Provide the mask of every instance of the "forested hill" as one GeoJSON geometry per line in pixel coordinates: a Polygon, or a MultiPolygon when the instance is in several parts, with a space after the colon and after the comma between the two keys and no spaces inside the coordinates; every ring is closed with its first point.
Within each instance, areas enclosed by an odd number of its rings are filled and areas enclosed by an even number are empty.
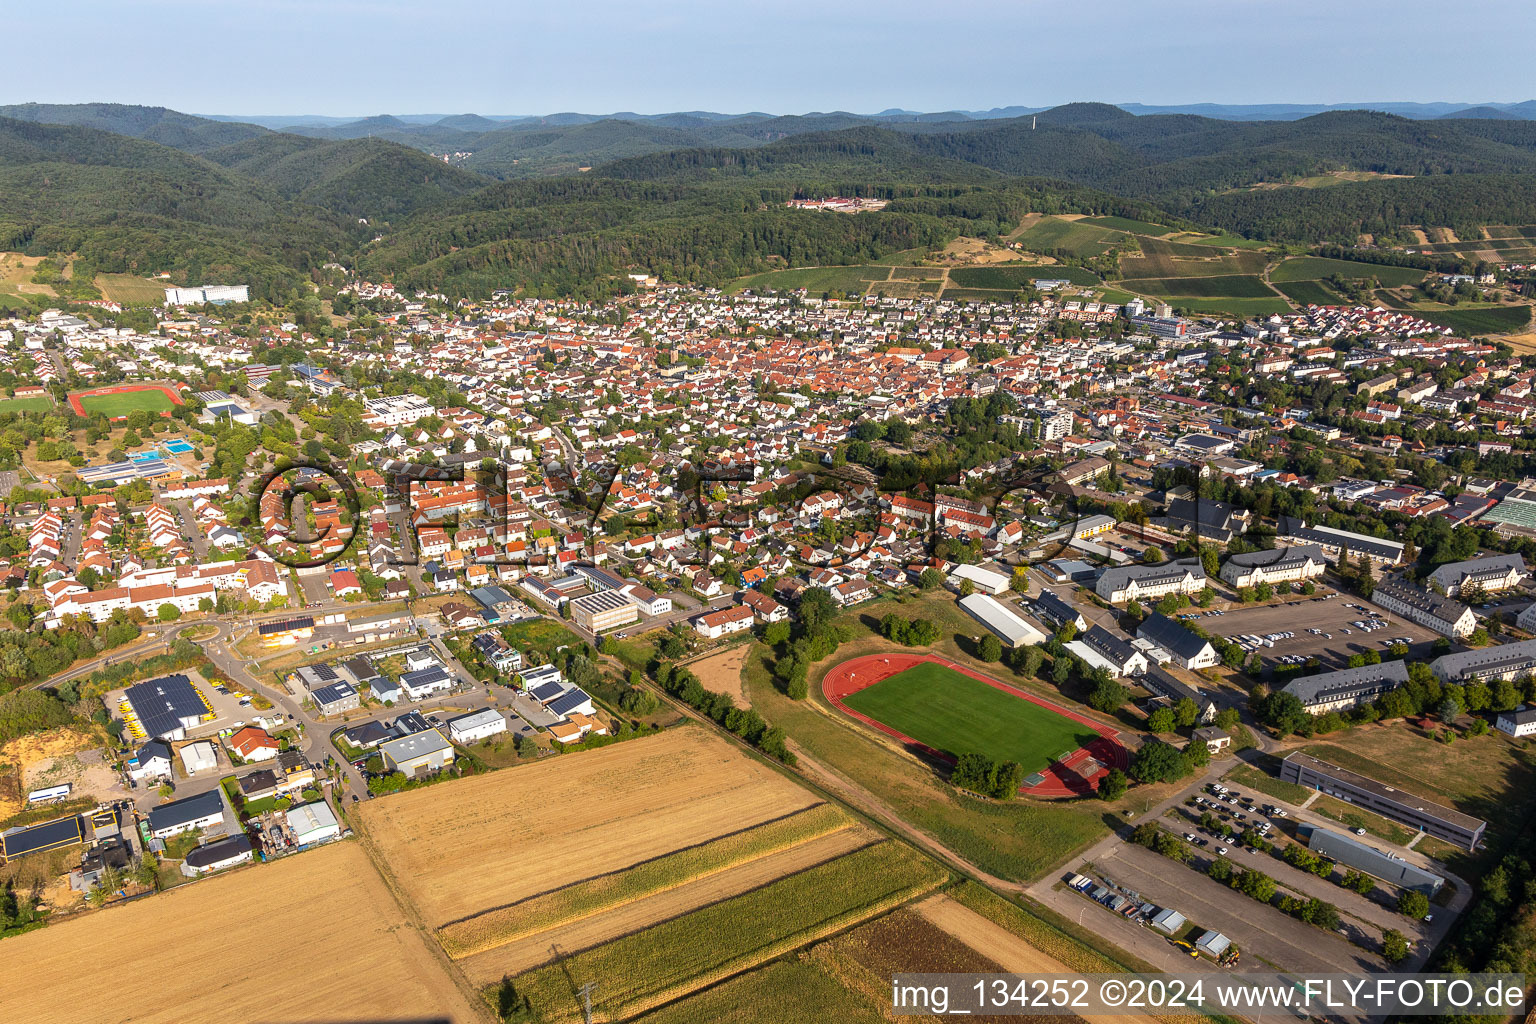
{"type": "Polygon", "coordinates": [[[267,129],[252,124],[206,119],[164,108],[107,103],[63,104],[25,103],[0,107],[0,117],[56,125],[84,127],[147,140],[192,153],[198,153],[269,133],[267,129]]]}

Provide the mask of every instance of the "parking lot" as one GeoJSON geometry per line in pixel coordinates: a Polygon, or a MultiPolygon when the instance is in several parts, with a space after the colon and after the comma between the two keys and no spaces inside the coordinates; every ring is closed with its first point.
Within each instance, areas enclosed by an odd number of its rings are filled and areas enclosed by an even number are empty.
{"type": "Polygon", "coordinates": [[[1223,636],[1240,643],[1243,636],[1258,637],[1276,636],[1271,645],[1247,643],[1248,647],[1259,652],[1267,665],[1285,664],[1284,657],[1299,658],[1298,664],[1316,656],[1326,669],[1346,668],[1350,656],[1372,650],[1384,654],[1394,639],[1407,638],[1411,658],[1425,659],[1439,634],[1403,619],[1350,594],[1338,594],[1330,598],[1320,595],[1313,597],[1298,597],[1281,604],[1258,606],[1233,605],[1217,614],[1197,609],[1184,613],[1213,636],[1223,636]],[[1381,623],[1377,628],[1363,629],[1356,622],[1381,623]]]}

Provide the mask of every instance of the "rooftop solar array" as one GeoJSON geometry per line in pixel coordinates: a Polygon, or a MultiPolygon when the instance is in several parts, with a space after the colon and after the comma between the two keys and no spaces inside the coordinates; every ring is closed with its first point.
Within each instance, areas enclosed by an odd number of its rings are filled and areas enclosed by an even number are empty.
{"type": "Polygon", "coordinates": [[[145,735],[156,738],[171,735],[185,727],[185,720],[199,718],[208,712],[209,708],[185,674],[176,674],[136,684],[128,688],[125,694],[145,735]]]}

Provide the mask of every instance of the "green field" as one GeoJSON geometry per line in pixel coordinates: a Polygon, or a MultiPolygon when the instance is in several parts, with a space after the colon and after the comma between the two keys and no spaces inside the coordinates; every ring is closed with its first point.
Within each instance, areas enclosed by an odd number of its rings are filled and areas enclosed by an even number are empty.
{"type": "Polygon", "coordinates": [[[1425,277],[1425,270],[1407,267],[1397,267],[1309,256],[1291,258],[1282,262],[1272,271],[1270,278],[1275,284],[1315,280],[1333,276],[1349,279],[1375,277],[1386,288],[1416,283],[1425,277]]]}
{"type": "Polygon", "coordinates": [[[1338,305],[1343,303],[1342,298],[1319,282],[1307,280],[1308,281],[1294,281],[1276,284],[1277,289],[1298,304],[1338,305]]]}
{"type": "Polygon", "coordinates": [[[45,412],[53,408],[54,403],[51,397],[45,395],[22,398],[0,398],[0,413],[45,412]]]}
{"type": "Polygon", "coordinates": [[[804,288],[811,293],[818,294],[831,291],[863,293],[871,281],[884,281],[888,276],[891,268],[884,266],[855,265],[851,266],[807,268],[765,272],[737,279],[729,288],[733,292],[751,288],[756,291],[771,289],[778,290],[793,290],[804,288]]]}
{"type": "Polygon", "coordinates": [[[174,408],[174,404],[164,392],[157,389],[113,394],[79,396],[78,401],[88,416],[99,412],[110,418],[125,416],[134,411],[168,412],[174,408]]]}
{"type": "Polygon", "coordinates": [[[894,281],[940,281],[943,277],[943,268],[902,266],[890,268],[890,279],[894,281]]]}
{"type": "Polygon", "coordinates": [[[1493,335],[1519,332],[1530,324],[1532,307],[1523,305],[1502,307],[1464,308],[1440,310],[1410,310],[1414,315],[1464,336],[1493,335]]]}
{"type": "Polygon", "coordinates": [[[1227,297],[1238,298],[1260,298],[1273,297],[1273,293],[1258,276],[1250,275],[1223,275],[1210,277],[1147,278],[1127,279],[1121,282],[1124,286],[1142,292],[1157,295],[1209,298],[1227,297]]]}
{"type": "Polygon", "coordinates": [[[1029,774],[1045,768],[1055,756],[1081,747],[1096,737],[1094,730],[1052,711],[936,663],[928,661],[843,698],[846,706],[900,731],[916,741],[949,754],[982,753],[997,761],[1015,761],[1029,774]]]}
{"type": "Polygon", "coordinates": [[[1011,289],[993,289],[959,288],[951,287],[944,290],[942,297],[947,300],[962,301],[1011,302],[1016,298],[1017,292],[1011,289]]]}
{"type": "Polygon", "coordinates": [[[1101,255],[1116,243],[1128,237],[1125,233],[1079,221],[1075,222],[1051,217],[1047,217],[1038,222],[1015,239],[1027,248],[1036,251],[1061,250],[1076,256],[1101,255]]]}
{"type": "Polygon", "coordinates": [[[1153,223],[1116,216],[1104,216],[1100,217],[1087,217],[1078,222],[1131,233],[1155,236],[1163,236],[1174,233],[1177,229],[1153,223]]]}
{"type": "Polygon", "coordinates": [[[986,289],[1017,289],[1029,286],[1032,280],[1067,280],[1076,285],[1091,286],[1100,284],[1099,278],[1088,269],[1072,266],[1020,266],[996,266],[958,268],[950,271],[949,279],[954,285],[965,288],[986,289]]]}
{"type": "Polygon", "coordinates": [[[606,1020],[623,1019],[682,996],[884,912],[943,883],[948,872],[909,847],[893,841],[884,841],[685,915],[654,925],[524,974],[491,990],[492,1005],[502,1004],[506,985],[530,1002],[533,1020],[552,1022],[581,1020],[581,1004],[573,994],[570,978],[602,979],[593,997],[593,1010],[606,1020]]]}
{"type": "Polygon", "coordinates": [[[522,621],[501,628],[502,635],[512,647],[520,651],[537,651],[548,661],[560,646],[578,646],[582,641],[562,625],[547,619],[540,618],[522,621]]]}
{"type": "Polygon", "coordinates": [[[1179,244],[1213,247],[1220,247],[1242,249],[1262,249],[1272,244],[1263,240],[1245,238],[1241,236],[1220,234],[1204,237],[1179,239],[1179,244]]]}

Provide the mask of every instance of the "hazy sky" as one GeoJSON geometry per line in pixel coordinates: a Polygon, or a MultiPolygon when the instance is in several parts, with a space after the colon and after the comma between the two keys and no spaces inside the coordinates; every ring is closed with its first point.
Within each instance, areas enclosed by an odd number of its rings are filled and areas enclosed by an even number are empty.
{"type": "Polygon", "coordinates": [[[1529,54],[1536,7],[1527,0],[1447,4],[1422,0],[895,0],[857,4],[834,0],[619,2],[612,0],[194,0],[79,0],[8,5],[6,63],[0,101],[111,101],[163,105],[195,113],[279,114],[643,112],[696,109],[785,113],[840,109],[869,113],[892,106],[929,111],[1089,100],[1155,103],[1224,102],[1519,101],[1536,95],[1529,54]]]}

